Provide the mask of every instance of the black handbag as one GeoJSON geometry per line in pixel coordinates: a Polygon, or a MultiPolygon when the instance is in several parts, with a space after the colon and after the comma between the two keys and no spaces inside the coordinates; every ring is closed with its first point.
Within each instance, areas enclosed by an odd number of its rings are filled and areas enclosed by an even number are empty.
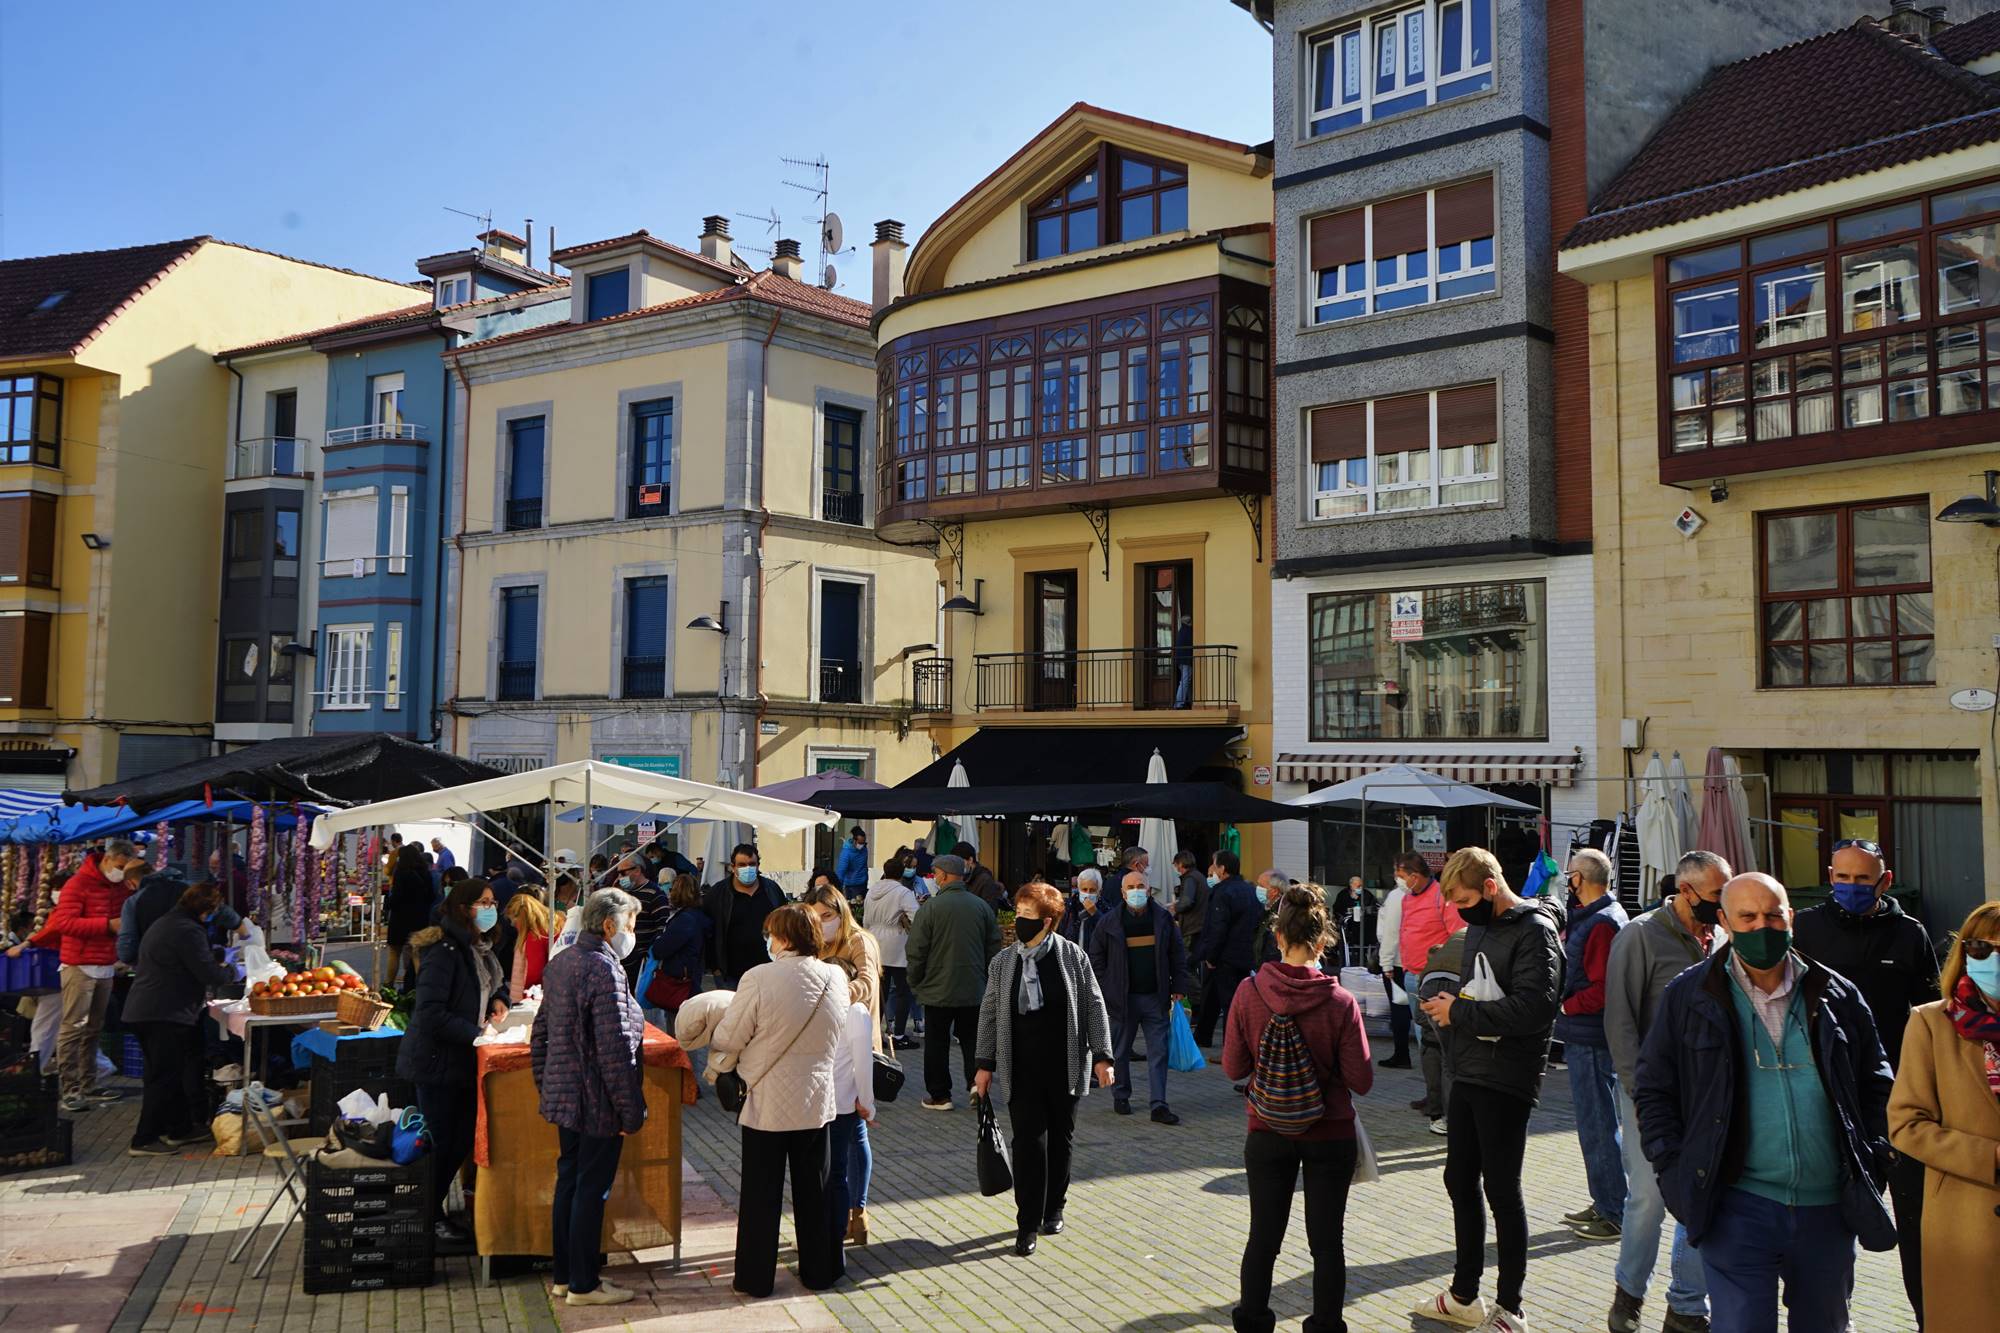
{"type": "Polygon", "coordinates": [[[895,1101],[905,1081],[905,1074],[900,1064],[878,1052],[873,1056],[873,1090],[876,1103],[887,1103],[895,1101]]]}
{"type": "MultiPolygon", "coordinates": [[[[733,1116],[739,1115],[747,1101],[749,1085],[734,1068],[717,1074],[714,1085],[719,1103],[733,1116]]],[[[813,1020],[810,1014],[806,1021],[788,1042],[778,1058],[780,1062],[813,1020]]],[[[830,982],[815,1000],[813,1010],[814,1015],[830,989],[830,982]]]]}
{"type": "Polygon", "coordinates": [[[998,1127],[991,1094],[978,1099],[978,1126],[977,1171],[981,1195],[989,1197],[1007,1193],[1014,1187],[1008,1146],[998,1127]]]}

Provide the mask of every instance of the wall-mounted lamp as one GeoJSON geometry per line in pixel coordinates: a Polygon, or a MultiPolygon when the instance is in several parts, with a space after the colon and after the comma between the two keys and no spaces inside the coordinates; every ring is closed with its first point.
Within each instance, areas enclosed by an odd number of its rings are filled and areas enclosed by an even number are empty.
{"type": "Polygon", "coordinates": [[[1726,479],[1717,479],[1711,482],[1709,493],[1711,501],[1718,504],[1725,502],[1729,496],[1728,484],[1726,479]]]}
{"type": "Polygon", "coordinates": [[[940,610],[950,613],[969,613],[976,616],[983,614],[981,607],[983,579],[975,578],[974,595],[968,600],[961,591],[943,603],[940,610]]]}
{"type": "Polygon", "coordinates": [[[2000,527],[2000,470],[1988,470],[1984,473],[1985,495],[1970,495],[1959,498],[1948,505],[1934,517],[1940,522],[1970,522],[1992,527],[2000,527]]]}
{"type": "Polygon", "coordinates": [[[701,615],[688,622],[686,628],[702,630],[722,634],[727,634],[727,619],[728,601],[720,602],[720,616],[701,615]]]}
{"type": "Polygon", "coordinates": [[[900,650],[897,656],[907,659],[915,654],[920,652],[935,651],[938,646],[934,643],[924,643],[907,645],[900,650]]]}
{"type": "Polygon", "coordinates": [[[109,544],[108,540],[93,532],[86,532],[80,535],[83,543],[91,551],[99,551],[107,548],[109,544]]]}
{"type": "Polygon", "coordinates": [[[313,638],[307,642],[294,641],[279,649],[279,654],[292,657],[305,656],[316,656],[316,641],[317,629],[311,631],[313,638]]]}

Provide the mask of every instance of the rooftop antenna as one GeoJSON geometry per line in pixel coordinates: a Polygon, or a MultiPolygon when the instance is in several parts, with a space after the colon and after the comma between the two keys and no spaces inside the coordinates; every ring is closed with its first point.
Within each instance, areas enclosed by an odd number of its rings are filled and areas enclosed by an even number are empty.
{"type": "MultiPolygon", "coordinates": [[[[772,205],[768,216],[747,212],[737,213],[736,217],[764,224],[767,238],[776,234],[783,224],[777,209],[772,205]]],[[[736,248],[769,257],[773,253],[773,247],[765,246],[738,245],[736,248]]]]}
{"type": "Polygon", "coordinates": [[[784,179],[783,184],[812,196],[818,208],[819,236],[818,267],[823,288],[833,289],[839,277],[830,260],[852,251],[851,247],[845,247],[844,226],[838,215],[829,210],[830,190],[830,165],[822,155],[811,159],[781,157],[781,163],[802,172],[811,173],[810,183],[784,179]]]}
{"type": "Polygon", "coordinates": [[[466,218],[479,222],[481,233],[492,230],[492,212],[490,208],[483,213],[477,213],[449,206],[443,206],[445,210],[466,218]]]}

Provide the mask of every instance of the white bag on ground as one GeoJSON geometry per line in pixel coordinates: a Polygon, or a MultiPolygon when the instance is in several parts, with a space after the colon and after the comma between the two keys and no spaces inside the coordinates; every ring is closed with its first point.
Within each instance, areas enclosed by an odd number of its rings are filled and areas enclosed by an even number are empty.
{"type": "MultiPolygon", "coordinates": [[[[1484,954],[1474,954],[1472,975],[1464,984],[1460,993],[1462,998],[1483,1002],[1496,1001],[1505,997],[1506,993],[1494,976],[1490,963],[1484,954]]],[[[1478,1039],[1496,1043],[1500,1038],[1496,1035],[1483,1035],[1478,1039]]]]}

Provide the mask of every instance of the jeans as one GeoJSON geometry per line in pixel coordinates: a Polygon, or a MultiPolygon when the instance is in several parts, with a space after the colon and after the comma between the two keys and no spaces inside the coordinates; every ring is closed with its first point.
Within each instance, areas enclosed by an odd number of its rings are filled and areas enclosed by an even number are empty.
{"type": "Polygon", "coordinates": [[[830,1232],[826,1196],[828,1169],[828,1125],[810,1130],[771,1132],[742,1127],[741,1181],[733,1289],[756,1298],[769,1297],[774,1286],[785,1175],[791,1172],[793,1215],[797,1243],[799,1279],[807,1289],[818,1290],[831,1286],[839,1277],[842,1264],[839,1236],[830,1232]]]}
{"type": "Polygon", "coordinates": [[[1177,680],[1174,705],[1174,709],[1188,709],[1191,705],[1193,682],[1193,668],[1191,664],[1182,664],[1177,667],[1177,680]]]}
{"type": "Polygon", "coordinates": [[[65,1096],[87,1094],[95,1089],[97,1078],[98,1041],[103,1029],[113,988],[113,978],[92,978],[77,965],[61,965],[59,970],[62,1017],[57,1046],[57,1067],[60,1093],[65,1096]]]}
{"type": "Polygon", "coordinates": [[[961,1052],[966,1088],[970,1090],[975,1071],[975,1048],[978,1014],[978,1006],[952,1007],[934,1006],[929,1009],[924,1048],[925,1083],[927,1094],[933,1100],[949,1099],[952,1092],[950,1049],[955,1028],[961,1052]]]}
{"type": "Polygon", "coordinates": [[[1345,1297],[1344,1214],[1357,1160],[1357,1141],[1350,1139],[1306,1140],[1258,1130],[1247,1135],[1244,1153],[1250,1200],[1250,1232],[1241,1263],[1239,1303],[1232,1312],[1232,1326],[1241,1333],[1270,1333],[1277,1321],[1269,1303],[1274,1265],[1286,1233],[1296,1184],[1303,1170],[1307,1243],[1312,1257],[1312,1314],[1303,1322],[1306,1333],[1346,1333],[1342,1312],[1345,1297]]]}
{"type": "Polygon", "coordinates": [[[432,1220],[443,1220],[448,1191],[452,1180],[459,1174],[471,1152],[475,1129],[476,1093],[472,1085],[440,1082],[416,1082],[414,1086],[418,1105],[432,1139],[432,1220]]]}
{"type": "Polygon", "coordinates": [[[889,998],[884,1014],[891,1022],[891,1036],[898,1038],[904,1037],[914,1002],[914,994],[908,981],[906,966],[882,967],[882,994],[889,998]]]}
{"type": "Polygon", "coordinates": [[[1169,995],[1156,994],[1128,994],[1125,998],[1124,1013],[1115,1025],[1113,1095],[1116,1102],[1130,1102],[1132,1090],[1129,1064],[1135,1036],[1144,1028],[1151,1107],[1155,1109],[1166,1107],[1169,1039],[1169,995]]]}
{"type": "Polygon", "coordinates": [[[560,1154],[558,1159],[552,1210],[553,1236],[552,1281],[579,1294],[598,1289],[604,1210],[615,1181],[623,1144],[623,1136],[593,1136],[558,1127],[560,1154]]]}
{"type": "Polygon", "coordinates": [[[1520,1313],[1527,1255],[1528,1229],[1522,1185],[1522,1169],[1531,1104],[1525,1099],[1484,1087],[1460,1084],[1453,1088],[1448,1113],[1448,1136],[1444,1183],[1453,1208],[1456,1260],[1451,1289],[1454,1298],[1468,1303],[1477,1297],[1483,1268],[1486,1211],[1481,1199],[1492,1208],[1498,1254],[1497,1301],[1505,1310],[1520,1313]]]}
{"type": "MultiPolygon", "coordinates": [[[[1619,1257],[1615,1271],[1617,1287],[1643,1299],[1651,1283],[1658,1256],[1660,1230],[1667,1213],[1653,1167],[1643,1154],[1635,1103],[1622,1089],[1619,1096],[1621,1124],[1621,1148],[1628,1180],[1619,1257]]],[[[1702,1258],[1688,1243],[1684,1226],[1675,1222],[1670,1250],[1670,1277],[1666,1295],[1669,1309],[1682,1314],[1704,1316],[1708,1313],[1708,1288],[1702,1258]]]]}
{"type": "Polygon", "coordinates": [[[147,1022],[131,1024],[140,1040],[144,1056],[142,1107],[130,1143],[135,1148],[166,1136],[184,1140],[197,1128],[206,1128],[209,1118],[204,1095],[204,1044],[200,1023],[147,1022]]]}
{"type": "Polygon", "coordinates": [[[1577,1131],[1591,1203],[1602,1217],[1616,1222],[1623,1217],[1627,1193],[1625,1170],[1619,1147],[1619,1089],[1609,1048],[1573,1042],[1567,1046],[1567,1064],[1577,1131]]]}
{"type": "Polygon", "coordinates": [[[1450,1103],[1452,1088],[1451,1072],[1446,1059],[1445,1044],[1439,1031],[1419,1007],[1418,998],[1419,973],[1405,972],[1404,982],[1418,1036],[1420,1061],[1424,1079],[1426,1102],[1425,1113],[1434,1120],[1444,1116],[1450,1103]]]}
{"type": "Polygon", "coordinates": [[[1213,1045],[1217,1023],[1226,1024],[1226,1015],[1237,989],[1250,973],[1248,969],[1219,962],[1210,968],[1202,983],[1195,1028],[1197,1044],[1204,1047],[1213,1045]]]}
{"type": "Polygon", "coordinates": [[[1843,1221],[1838,1204],[1790,1207],[1743,1189],[1725,1188],[1700,1248],[1709,1288],[1712,1333],[1777,1333],[1780,1284],[1789,1329],[1840,1332],[1848,1327],[1848,1302],[1854,1274],[1856,1237],[1843,1221]]]}
{"type": "Polygon", "coordinates": [[[851,1112],[838,1116],[829,1126],[830,1145],[829,1194],[833,1189],[837,1177],[846,1191],[843,1201],[831,1210],[837,1233],[845,1234],[849,1211],[856,1208],[866,1208],[872,1167],[872,1150],[867,1122],[851,1112]]]}
{"type": "Polygon", "coordinates": [[[1077,1100],[1057,1078],[1023,1079],[1017,1070],[1008,1106],[1018,1230],[1033,1231],[1064,1212],[1070,1177],[1077,1100]]]}
{"type": "Polygon", "coordinates": [[[825,1197],[830,1241],[834,1262],[831,1270],[835,1280],[845,1276],[844,1249],[854,1185],[851,1164],[856,1132],[865,1128],[859,1114],[851,1111],[837,1116],[827,1126],[828,1143],[825,1197]]]}

